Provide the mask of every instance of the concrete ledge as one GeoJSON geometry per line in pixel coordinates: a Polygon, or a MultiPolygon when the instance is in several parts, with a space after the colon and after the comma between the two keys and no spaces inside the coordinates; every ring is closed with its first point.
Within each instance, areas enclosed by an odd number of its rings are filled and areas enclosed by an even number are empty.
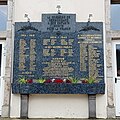
{"type": "Polygon", "coordinates": [[[0,31],[0,38],[6,38],[7,34],[7,32],[5,31],[0,31]]]}

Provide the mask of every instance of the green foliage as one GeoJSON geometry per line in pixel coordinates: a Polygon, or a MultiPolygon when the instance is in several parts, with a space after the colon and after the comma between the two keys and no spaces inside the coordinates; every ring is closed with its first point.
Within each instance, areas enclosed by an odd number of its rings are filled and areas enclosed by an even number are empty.
{"type": "Polygon", "coordinates": [[[72,82],[70,83],[78,83],[79,80],[76,78],[69,77],[71,78],[68,79],[72,82]]]}
{"type": "Polygon", "coordinates": [[[45,81],[45,79],[41,78],[37,80],[37,83],[44,83],[45,81]]]}
{"type": "Polygon", "coordinates": [[[95,83],[95,78],[91,77],[88,79],[88,83],[90,84],[95,83]]]}
{"type": "Polygon", "coordinates": [[[21,84],[23,84],[27,83],[27,80],[25,78],[21,78],[17,81],[21,84]]]}
{"type": "Polygon", "coordinates": [[[95,81],[97,80],[93,77],[88,77],[90,78],[84,78],[84,80],[82,80],[82,83],[92,84],[93,83],[98,83],[98,81],[95,81]]]}

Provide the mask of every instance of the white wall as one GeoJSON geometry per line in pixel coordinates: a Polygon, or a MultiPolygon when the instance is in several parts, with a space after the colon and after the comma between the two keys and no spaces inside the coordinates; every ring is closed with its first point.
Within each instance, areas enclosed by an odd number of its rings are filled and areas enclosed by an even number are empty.
{"type": "Polygon", "coordinates": [[[72,0],[15,0],[15,21],[26,21],[25,17],[24,19],[24,14],[27,13],[29,14],[31,21],[40,21],[41,19],[41,14],[44,13],[57,13],[57,9],[56,7],[59,3],[61,6],[61,12],[64,13],[76,13],[77,15],[77,21],[87,21],[88,17],[88,16],[91,12],[93,15],[92,21],[104,21],[104,4],[104,0],[72,0]]]}
{"type": "Polygon", "coordinates": [[[11,94],[11,98],[10,109],[10,117],[15,118],[19,117],[18,118],[20,117],[20,108],[21,100],[20,102],[21,98],[20,100],[20,95],[15,95],[11,94]]]}
{"type": "MultiPolygon", "coordinates": [[[[91,12],[93,15],[92,21],[100,21],[104,22],[105,21],[104,0],[15,0],[15,6],[14,21],[17,22],[22,22],[27,20],[25,19],[23,14],[28,13],[31,20],[32,21],[41,21],[41,14],[44,13],[57,13],[57,11],[56,7],[59,3],[61,6],[61,12],[64,13],[75,13],[77,18],[77,22],[80,21],[87,21],[88,17],[88,16],[91,12]]],[[[88,118],[88,96],[86,95],[30,95],[29,102],[29,118],[56,118],[54,117],[63,118],[88,118]]],[[[106,118],[106,104],[107,102],[106,95],[97,95],[96,102],[97,118],[106,118]]],[[[16,95],[12,95],[11,104],[11,117],[20,117],[20,107],[19,109],[20,103],[20,97],[16,95]]]]}
{"type": "MultiPolygon", "coordinates": [[[[88,109],[88,96],[86,95],[68,95],[64,94],[66,95],[30,95],[29,98],[29,108],[28,117],[31,118],[88,118],[89,114],[88,109]]],[[[106,95],[97,95],[96,98],[96,117],[99,118],[105,118],[107,117],[106,108],[106,95]]],[[[15,118],[19,118],[20,116],[20,96],[18,95],[12,95],[11,102],[10,117],[15,118]]]]}
{"type": "MultiPolygon", "coordinates": [[[[5,59],[6,61],[5,50],[5,45],[6,41],[4,40],[0,40],[0,45],[2,45],[2,51],[0,51],[1,52],[0,56],[1,54],[1,64],[0,62],[1,66],[1,69],[0,67],[1,71],[0,72],[1,72],[0,79],[0,116],[2,113],[2,107],[4,99],[4,83],[5,69],[5,61],[6,63],[5,59]]],[[[1,35],[0,34],[0,38],[4,37],[2,38],[6,37],[6,32],[0,32],[0,33],[4,33],[1,35]]]]}
{"type": "Polygon", "coordinates": [[[87,95],[32,95],[30,96],[29,107],[29,115],[27,115],[31,118],[62,118],[84,118],[88,117],[88,102],[87,95]]]}

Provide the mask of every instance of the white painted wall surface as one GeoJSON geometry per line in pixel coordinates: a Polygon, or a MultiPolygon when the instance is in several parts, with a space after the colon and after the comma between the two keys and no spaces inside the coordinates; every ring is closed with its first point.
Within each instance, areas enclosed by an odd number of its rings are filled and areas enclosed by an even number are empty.
{"type": "Polygon", "coordinates": [[[56,7],[58,4],[61,5],[61,13],[73,13],[77,14],[77,21],[86,21],[88,20],[88,16],[91,12],[93,15],[92,21],[104,21],[105,16],[104,13],[105,13],[104,8],[104,0],[89,0],[91,1],[85,0],[15,0],[15,21],[26,21],[25,17],[24,19],[24,14],[27,13],[30,17],[31,21],[40,21],[41,19],[41,14],[44,13],[57,13],[57,9],[56,7]]]}
{"type": "MultiPolygon", "coordinates": [[[[4,40],[0,40],[0,45],[2,45],[1,58],[1,69],[0,82],[0,116],[2,113],[2,109],[4,98],[4,83],[5,69],[6,56],[5,53],[6,53],[5,49],[6,41],[4,40]]],[[[0,33],[4,33],[1,35],[0,34],[0,38],[5,37],[6,37],[6,32],[0,32],[0,33]]]]}
{"type": "Polygon", "coordinates": [[[11,98],[10,109],[10,117],[15,118],[19,118],[20,116],[20,108],[21,100],[20,102],[21,98],[20,100],[20,95],[15,95],[11,94],[11,98]]]}
{"type": "MultiPolygon", "coordinates": [[[[61,12],[64,13],[75,13],[77,18],[77,22],[80,21],[86,21],[88,20],[88,16],[91,12],[93,14],[92,21],[104,22],[105,21],[104,0],[15,0],[14,9],[15,9],[14,16],[14,21],[17,22],[23,22],[27,20],[23,17],[26,12],[29,16],[32,22],[36,22],[41,21],[41,14],[44,13],[57,13],[57,11],[56,7],[58,4],[61,5],[61,12]]],[[[29,102],[29,110],[28,117],[31,118],[56,118],[54,117],[63,118],[88,118],[88,99],[87,95],[30,95],[29,102]]],[[[97,118],[105,118],[107,117],[106,110],[106,102],[107,104],[106,94],[104,95],[97,95],[96,102],[96,110],[97,118]]],[[[14,95],[12,95],[11,104],[11,117],[20,117],[20,96],[14,95]]]]}
{"type": "Polygon", "coordinates": [[[27,115],[31,118],[84,118],[88,117],[88,99],[87,95],[32,95],[30,96],[29,107],[29,115],[27,115]]]}

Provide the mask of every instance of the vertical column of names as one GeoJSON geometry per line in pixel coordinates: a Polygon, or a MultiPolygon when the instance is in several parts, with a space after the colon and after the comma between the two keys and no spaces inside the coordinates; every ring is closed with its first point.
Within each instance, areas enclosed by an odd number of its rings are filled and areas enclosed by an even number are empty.
{"type": "Polygon", "coordinates": [[[88,45],[85,43],[81,43],[80,46],[80,71],[87,71],[87,65],[88,57],[87,54],[88,56],[87,52],[88,54],[87,47],[88,45]]]}
{"type": "Polygon", "coordinates": [[[98,49],[91,44],[91,45],[88,46],[88,50],[89,54],[88,58],[89,68],[89,77],[91,77],[91,76],[95,78],[98,77],[98,70],[97,65],[99,57],[99,53],[97,53],[97,51],[98,49]]]}
{"type": "Polygon", "coordinates": [[[25,64],[26,60],[25,62],[26,54],[25,56],[26,48],[25,49],[26,45],[27,45],[25,40],[24,39],[20,39],[19,46],[19,69],[20,71],[24,71],[26,67],[25,64]]]}
{"type": "Polygon", "coordinates": [[[102,38],[101,34],[80,34],[82,35],[78,35],[78,42],[80,45],[80,71],[81,77],[93,77],[99,81],[103,79],[104,71],[103,72],[104,66],[103,59],[103,55],[102,51],[103,47],[102,38]]]}
{"type": "Polygon", "coordinates": [[[36,39],[31,39],[30,42],[30,69],[29,67],[30,71],[35,71],[36,69],[36,50],[35,52],[36,44],[36,39]]]}
{"type": "Polygon", "coordinates": [[[104,65],[102,61],[103,58],[100,48],[99,49],[100,44],[91,45],[93,44],[89,45],[88,52],[89,50],[89,77],[93,76],[93,77],[98,79],[99,82],[103,77],[104,73],[103,69],[104,67],[104,65]]]}
{"type": "Polygon", "coordinates": [[[34,34],[27,34],[29,35],[25,35],[24,34],[25,38],[19,40],[19,66],[18,71],[17,75],[18,73],[18,78],[21,77],[23,77],[27,79],[32,78],[36,77],[35,76],[34,72],[36,71],[36,39],[34,39],[34,34]]]}

